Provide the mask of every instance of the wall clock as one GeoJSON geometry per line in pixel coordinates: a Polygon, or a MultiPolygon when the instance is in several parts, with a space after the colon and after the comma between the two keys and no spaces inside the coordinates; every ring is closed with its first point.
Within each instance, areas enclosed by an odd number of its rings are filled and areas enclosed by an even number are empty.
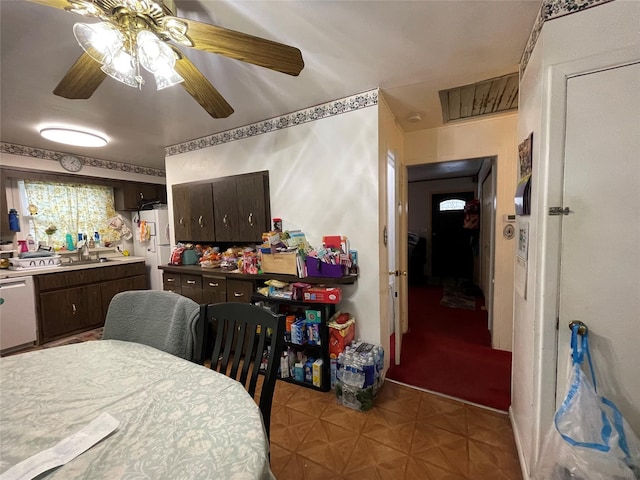
{"type": "Polygon", "coordinates": [[[72,172],[77,172],[82,169],[83,164],[81,160],[77,157],[70,155],[66,155],[61,157],[59,161],[61,166],[66,170],[72,172]]]}

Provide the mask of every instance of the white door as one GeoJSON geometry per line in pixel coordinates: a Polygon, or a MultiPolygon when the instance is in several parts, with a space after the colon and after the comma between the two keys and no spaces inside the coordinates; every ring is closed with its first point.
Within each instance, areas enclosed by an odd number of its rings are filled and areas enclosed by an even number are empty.
{"type": "Polygon", "coordinates": [[[398,271],[399,260],[398,255],[398,236],[397,232],[398,228],[397,215],[397,182],[396,161],[392,152],[388,152],[387,157],[387,229],[386,236],[388,263],[388,294],[389,298],[388,303],[388,309],[389,323],[392,329],[391,333],[395,333],[395,363],[399,365],[401,352],[402,332],[400,325],[400,319],[398,297],[398,290],[399,286],[398,271]]]}
{"type": "Polygon", "coordinates": [[[640,63],[569,78],[567,89],[563,207],[569,207],[572,213],[562,218],[562,244],[561,248],[558,349],[558,383],[556,403],[560,403],[565,395],[570,333],[568,323],[575,319],[587,324],[599,392],[615,402],[636,433],[640,434],[640,379],[638,372],[640,364],[640,252],[640,93],[640,63]]]}

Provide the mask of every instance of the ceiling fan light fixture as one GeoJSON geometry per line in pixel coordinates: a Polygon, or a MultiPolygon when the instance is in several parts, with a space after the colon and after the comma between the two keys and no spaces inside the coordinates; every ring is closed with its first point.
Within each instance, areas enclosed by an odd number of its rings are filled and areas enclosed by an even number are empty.
{"type": "Polygon", "coordinates": [[[184,81],[184,78],[179,75],[174,69],[167,69],[167,70],[154,73],[154,77],[156,82],[157,89],[158,91],[175,85],[180,83],[184,81]]]}
{"type": "Polygon", "coordinates": [[[188,28],[187,24],[178,20],[174,18],[167,18],[164,22],[164,27],[167,33],[172,40],[179,44],[183,46],[193,47],[194,45],[190,38],[186,35],[188,28]]]}
{"type": "Polygon", "coordinates": [[[96,61],[102,64],[110,63],[116,52],[121,49],[124,43],[124,38],[121,32],[115,26],[108,22],[102,22],[94,24],[76,23],[73,27],[73,32],[75,37],[82,49],[96,61]]]}
{"type": "Polygon", "coordinates": [[[134,88],[139,88],[143,82],[141,77],[138,74],[133,57],[122,49],[120,49],[114,55],[111,62],[104,64],[101,68],[102,71],[114,79],[134,88]]]}
{"type": "Polygon", "coordinates": [[[172,49],[164,42],[151,32],[142,30],[138,33],[136,37],[138,57],[140,62],[146,70],[154,74],[159,71],[172,70],[175,65],[175,55],[172,49]]]}
{"type": "Polygon", "coordinates": [[[91,147],[101,147],[107,145],[107,140],[102,136],[92,133],[84,131],[66,128],[56,127],[50,127],[39,130],[42,137],[55,142],[76,146],[91,147]]]}
{"type": "Polygon", "coordinates": [[[70,6],[64,9],[70,12],[78,14],[83,16],[94,17],[98,17],[103,12],[92,3],[84,0],[68,0],[70,6]]]}
{"type": "Polygon", "coordinates": [[[149,10],[152,2],[145,0],[121,0],[123,5],[129,10],[133,12],[139,13],[143,13],[149,10]]]}

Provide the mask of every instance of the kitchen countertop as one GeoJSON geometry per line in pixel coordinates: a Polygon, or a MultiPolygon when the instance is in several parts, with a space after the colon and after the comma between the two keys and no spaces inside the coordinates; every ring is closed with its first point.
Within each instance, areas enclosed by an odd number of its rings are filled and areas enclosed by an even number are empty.
{"type": "Polygon", "coordinates": [[[56,273],[95,268],[100,268],[123,264],[142,262],[146,261],[144,257],[128,256],[119,255],[117,256],[108,256],[109,261],[77,265],[73,263],[63,263],[59,266],[43,267],[16,270],[4,269],[0,269],[0,278],[11,278],[56,273]]]}

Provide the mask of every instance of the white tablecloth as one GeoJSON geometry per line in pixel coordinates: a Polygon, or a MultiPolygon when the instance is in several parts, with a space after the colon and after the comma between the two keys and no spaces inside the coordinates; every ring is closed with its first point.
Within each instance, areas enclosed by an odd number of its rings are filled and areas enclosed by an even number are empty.
{"type": "Polygon", "coordinates": [[[271,479],[268,455],[268,444],[257,405],[238,382],[218,373],[147,346],[113,340],[101,340],[45,349],[3,358],[0,362],[0,472],[41,451],[50,448],[64,438],[80,430],[104,411],[121,422],[114,433],[72,461],[42,477],[49,479],[165,479],[169,480],[240,479],[271,479]]]}

